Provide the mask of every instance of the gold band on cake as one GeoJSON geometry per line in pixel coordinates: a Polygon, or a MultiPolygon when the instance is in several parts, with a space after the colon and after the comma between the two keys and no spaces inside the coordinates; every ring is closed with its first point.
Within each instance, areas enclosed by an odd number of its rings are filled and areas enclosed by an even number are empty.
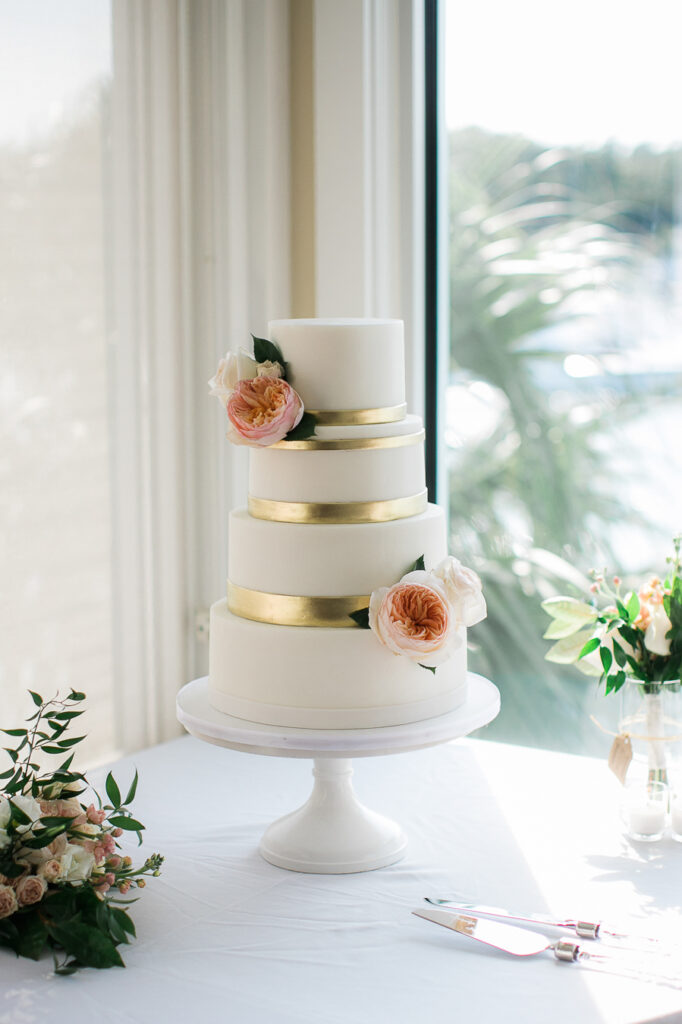
{"type": "Polygon", "coordinates": [[[227,596],[228,608],[234,615],[255,621],[278,625],[312,627],[357,628],[356,623],[350,617],[351,613],[368,607],[370,595],[337,597],[317,597],[274,594],[241,587],[228,580],[227,587],[227,596]]]}
{"type": "Polygon", "coordinates": [[[305,440],[279,441],[268,447],[283,450],[311,450],[330,451],[390,449],[409,446],[424,442],[425,433],[423,429],[415,433],[380,437],[353,438],[339,439],[326,439],[314,437],[305,440]]]}
{"type": "Polygon", "coordinates": [[[306,524],[344,524],[379,523],[418,515],[426,510],[428,501],[427,491],[423,490],[417,494],[400,498],[378,501],[321,503],[315,502],[289,502],[248,496],[248,511],[252,517],[266,521],[306,524]]]}
{"type": "Polygon", "coordinates": [[[407,404],[402,403],[396,406],[370,409],[338,410],[305,410],[315,417],[319,425],[341,426],[346,425],[366,425],[396,422],[401,420],[406,416],[407,404]]]}

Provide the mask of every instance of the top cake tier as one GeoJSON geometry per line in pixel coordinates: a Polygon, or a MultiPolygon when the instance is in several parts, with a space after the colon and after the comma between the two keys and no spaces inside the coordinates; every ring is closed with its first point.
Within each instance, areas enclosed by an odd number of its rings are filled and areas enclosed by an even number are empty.
{"type": "Polygon", "coordinates": [[[269,323],[269,338],[278,344],[288,365],[288,379],[301,397],[307,410],[325,414],[324,422],[335,424],[392,422],[402,419],[405,414],[405,387],[403,321],[391,319],[300,319],[274,320],[269,323]],[[355,412],[355,417],[343,417],[347,412],[355,412]]]}

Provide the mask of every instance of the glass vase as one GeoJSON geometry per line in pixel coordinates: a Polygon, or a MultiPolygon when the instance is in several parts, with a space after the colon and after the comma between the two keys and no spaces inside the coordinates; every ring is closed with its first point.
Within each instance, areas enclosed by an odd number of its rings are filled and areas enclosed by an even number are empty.
{"type": "Polygon", "coordinates": [[[674,774],[678,774],[682,744],[682,690],[678,681],[667,683],[643,683],[635,679],[628,679],[621,690],[621,711],[619,725],[620,732],[631,738],[634,766],[637,774],[646,774],[647,781],[669,784],[674,774]]]}

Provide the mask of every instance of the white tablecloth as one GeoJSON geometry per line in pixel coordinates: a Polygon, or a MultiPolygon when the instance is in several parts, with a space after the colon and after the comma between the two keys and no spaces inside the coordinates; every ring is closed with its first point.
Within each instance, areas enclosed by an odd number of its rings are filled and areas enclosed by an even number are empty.
{"type": "Polygon", "coordinates": [[[619,787],[602,762],[469,739],[416,753],[355,760],[355,789],[365,804],[400,821],[410,839],[406,859],[394,866],[365,874],[333,876],[295,874],[269,865],[257,854],[258,839],[271,820],[303,803],[311,789],[311,763],[231,752],[185,737],[123,761],[114,770],[123,785],[137,764],[141,778],[135,809],[147,828],[142,852],[161,851],[167,858],[161,878],[152,879],[133,910],[139,940],[122,950],[128,969],[85,970],[70,978],[54,977],[49,958],[36,964],[0,950],[0,1024],[111,1022],[229,1021],[235,1024],[442,1024],[463,1021],[545,1024],[642,1021],[668,1015],[682,1022],[682,992],[620,978],[591,974],[549,956],[517,961],[410,915],[425,895],[449,894],[523,910],[608,918],[650,932],[679,931],[682,894],[682,846],[669,839],[652,845],[630,843],[621,833],[617,805],[619,787]]]}

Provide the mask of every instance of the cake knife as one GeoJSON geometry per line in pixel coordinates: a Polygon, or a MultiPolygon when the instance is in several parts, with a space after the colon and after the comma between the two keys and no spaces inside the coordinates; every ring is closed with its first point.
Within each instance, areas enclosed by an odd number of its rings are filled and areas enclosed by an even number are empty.
{"type": "Polygon", "coordinates": [[[638,949],[656,948],[656,952],[660,947],[660,941],[652,937],[626,934],[608,929],[602,922],[592,922],[570,918],[558,919],[543,915],[522,915],[502,908],[464,902],[454,898],[435,898],[425,897],[425,901],[437,907],[444,907],[522,923],[535,924],[571,931],[580,938],[599,939],[608,943],[609,939],[615,940],[618,946],[625,949],[625,942],[633,941],[638,949]]]}
{"type": "Polygon", "coordinates": [[[678,989],[682,988],[682,976],[677,972],[670,974],[642,968],[640,961],[620,957],[613,953],[595,952],[567,937],[552,940],[543,934],[516,926],[473,916],[430,907],[413,910],[415,916],[447,928],[467,938],[473,939],[483,944],[518,957],[528,957],[551,951],[556,959],[563,962],[576,963],[585,968],[628,977],[638,980],[668,985],[678,989]]]}

